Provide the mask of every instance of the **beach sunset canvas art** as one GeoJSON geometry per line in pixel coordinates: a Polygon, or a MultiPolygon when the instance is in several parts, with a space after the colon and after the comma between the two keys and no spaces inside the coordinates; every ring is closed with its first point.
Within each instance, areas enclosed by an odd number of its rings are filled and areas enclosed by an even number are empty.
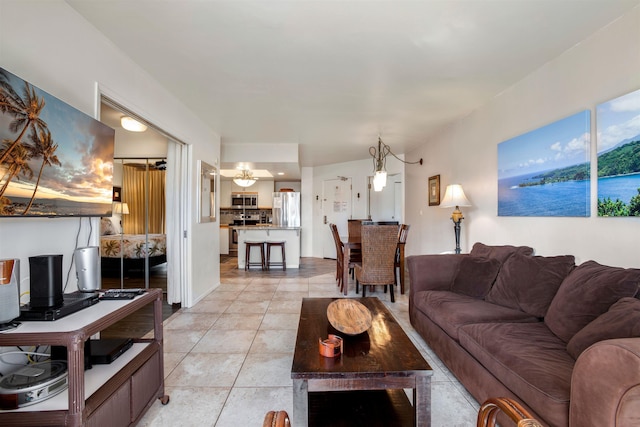
{"type": "Polygon", "coordinates": [[[0,217],[107,216],[111,214],[114,145],[115,130],[107,126],[0,67],[0,217]]]}

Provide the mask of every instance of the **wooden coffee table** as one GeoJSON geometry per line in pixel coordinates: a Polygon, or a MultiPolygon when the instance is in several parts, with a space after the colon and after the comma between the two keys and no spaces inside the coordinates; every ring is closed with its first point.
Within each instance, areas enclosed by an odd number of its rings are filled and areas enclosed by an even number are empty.
{"type": "Polygon", "coordinates": [[[430,390],[432,369],[379,298],[360,298],[356,299],[369,308],[373,316],[372,327],[364,333],[356,336],[343,336],[331,326],[327,319],[326,311],[333,298],[303,298],[291,375],[293,382],[293,426],[396,426],[400,425],[431,426],[430,390]],[[344,353],[334,358],[326,358],[320,355],[318,349],[318,338],[326,339],[329,333],[340,335],[344,340],[344,353]],[[413,406],[409,400],[403,389],[413,389],[413,406]]]}

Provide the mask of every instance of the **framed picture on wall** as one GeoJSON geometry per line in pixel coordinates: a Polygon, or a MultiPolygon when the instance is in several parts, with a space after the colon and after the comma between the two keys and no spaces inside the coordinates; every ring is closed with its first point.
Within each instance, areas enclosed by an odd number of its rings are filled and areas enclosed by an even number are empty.
{"type": "Polygon", "coordinates": [[[437,175],[429,177],[428,182],[428,193],[429,191],[428,198],[429,206],[438,206],[440,203],[440,175],[437,175]]]}
{"type": "Polygon", "coordinates": [[[113,194],[112,201],[115,202],[121,202],[121,187],[113,187],[113,194]]]}

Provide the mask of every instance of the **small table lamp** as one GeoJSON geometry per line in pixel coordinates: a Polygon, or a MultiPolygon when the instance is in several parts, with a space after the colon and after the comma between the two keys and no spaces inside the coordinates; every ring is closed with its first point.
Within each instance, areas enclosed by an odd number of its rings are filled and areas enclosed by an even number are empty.
{"type": "MultiPolygon", "coordinates": [[[[128,205],[126,202],[114,202],[113,205],[112,214],[116,214],[125,215],[129,214],[129,210],[128,205]]],[[[120,218],[120,222],[121,234],[122,232],[122,215],[120,218]]]]}
{"type": "Polygon", "coordinates": [[[457,184],[447,185],[443,199],[440,204],[440,208],[455,207],[450,219],[454,222],[454,229],[456,245],[455,254],[461,254],[460,243],[460,232],[461,222],[464,218],[461,211],[459,210],[459,206],[472,206],[465,195],[461,185],[457,184]]]}

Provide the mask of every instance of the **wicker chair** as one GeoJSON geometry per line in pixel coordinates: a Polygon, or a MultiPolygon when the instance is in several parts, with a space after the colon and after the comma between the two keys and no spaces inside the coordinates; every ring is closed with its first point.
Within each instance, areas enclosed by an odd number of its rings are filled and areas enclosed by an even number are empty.
{"type": "Polygon", "coordinates": [[[477,422],[477,427],[495,427],[498,413],[504,413],[519,427],[543,427],[541,423],[534,419],[520,404],[513,400],[508,398],[491,398],[484,402],[479,411],[477,422]]]}
{"type": "Polygon", "coordinates": [[[366,225],[362,227],[362,264],[356,264],[355,268],[356,278],[356,294],[361,283],[363,291],[363,297],[366,297],[366,286],[373,286],[377,285],[390,286],[390,294],[391,302],[395,302],[394,291],[393,287],[395,280],[395,269],[394,265],[398,239],[398,225],[366,225]]]}
{"type": "Polygon", "coordinates": [[[265,416],[263,423],[263,427],[291,427],[291,423],[287,412],[283,410],[278,411],[269,411],[265,416]]]}

